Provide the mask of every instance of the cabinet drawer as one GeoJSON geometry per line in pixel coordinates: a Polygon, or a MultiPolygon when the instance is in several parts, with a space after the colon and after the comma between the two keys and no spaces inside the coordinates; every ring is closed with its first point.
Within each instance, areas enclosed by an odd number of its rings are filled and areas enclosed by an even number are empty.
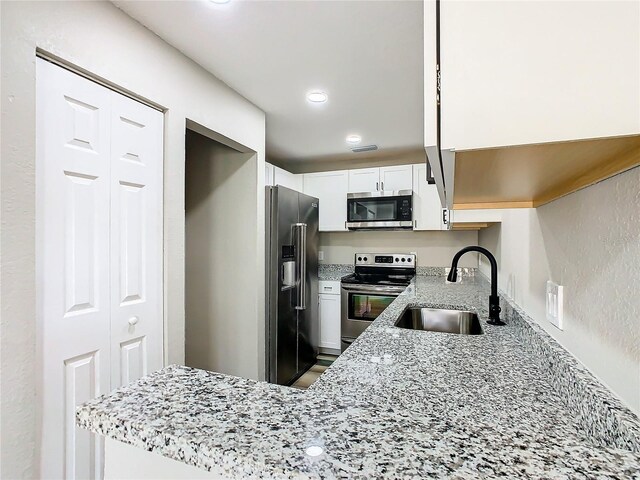
{"type": "Polygon", "coordinates": [[[320,280],[319,283],[318,294],[333,294],[340,295],[340,281],[324,281],[320,280]]]}

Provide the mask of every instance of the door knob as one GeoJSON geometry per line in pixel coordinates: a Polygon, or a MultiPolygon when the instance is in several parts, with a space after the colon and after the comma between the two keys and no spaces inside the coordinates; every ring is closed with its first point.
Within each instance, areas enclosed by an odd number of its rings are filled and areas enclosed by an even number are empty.
{"type": "Polygon", "coordinates": [[[137,316],[133,316],[127,320],[130,326],[134,326],[138,323],[139,319],[137,316]]]}

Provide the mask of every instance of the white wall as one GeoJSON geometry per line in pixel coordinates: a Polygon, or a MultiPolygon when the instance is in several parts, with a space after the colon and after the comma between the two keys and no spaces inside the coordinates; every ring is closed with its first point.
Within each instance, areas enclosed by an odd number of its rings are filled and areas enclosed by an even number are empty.
{"type": "Polygon", "coordinates": [[[244,300],[248,297],[245,254],[254,245],[255,223],[246,220],[256,215],[254,200],[246,194],[257,181],[255,169],[255,154],[239,152],[189,130],[186,145],[186,221],[185,364],[192,367],[259,380],[264,362],[264,349],[255,346],[264,346],[263,328],[258,328],[253,304],[244,300]]]}
{"type": "MultiPolygon", "coordinates": [[[[633,410],[640,414],[640,225],[640,166],[634,169],[535,209],[517,209],[504,211],[502,225],[492,227],[479,233],[480,244],[495,253],[498,261],[500,287],[633,410]],[[564,285],[564,331],[560,331],[545,320],[545,286],[548,279],[564,285]]],[[[488,264],[480,260],[481,269],[488,274],[488,264]]]]}
{"type": "MultiPolygon", "coordinates": [[[[320,234],[320,245],[319,250],[324,252],[324,260],[320,263],[329,264],[354,264],[354,254],[358,252],[389,253],[417,253],[418,266],[437,266],[446,267],[451,265],[452,258],[461,248],[471,245],[477,245],[479,234],[475,231],[435,231],[431,232],[373,231],[357,231],[353,232],[325,232],[320,234]]],[[[459,267],[478,267],[477,255],[473,253],[467,253],[460,259],[459,267]]]]}
{"type": "MultiPolygon", "coordinates": [[[[35,461],[37,457],[35,287],[35,60],[36,47],[49,52],[85,70],[165,107],[164,223],[165,333],[167,362],[184,363],[184,161],[185,123],[188,118],[257,152],[256,172],[264,173],[265,119],[263,112],[108,2],[0,2],[1,13],[2,127],[1,155],[2,159],[1,195],[2,204],[1,259],[2,316],[0,320],[1,364],[2,478],[32,478],[38,476],[35,461]]],[[[246,194],[256,203],[254,248],[246,252],[246,263],[261,273],[264,269],[264,198],[262,182],[246,194]]],[[[256,318],[264,318],[264,274],[252,276],[246,300],[256,318]]]]}

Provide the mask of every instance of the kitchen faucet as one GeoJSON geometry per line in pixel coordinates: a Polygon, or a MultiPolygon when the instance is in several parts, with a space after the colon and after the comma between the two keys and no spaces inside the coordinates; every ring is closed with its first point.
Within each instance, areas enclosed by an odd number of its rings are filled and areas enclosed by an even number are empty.
{"type": "Polygon", "coordinates": [[[489,250],[479,246],[468,246],[456,253],[452,261],[451,269],[448,275],[447,280],[451,282],[455,282],[457,277],[457,267],[460,257],[464,254],[470,251],[475,251],[484,254],[489,260],[491,267],[491,293],[489,299],[489,320],[486,322],[491,325],[507,325],[500,318],[501,308],[499,304],[499,297],[497,293],[497,263],[495,258],[489,250]]]}

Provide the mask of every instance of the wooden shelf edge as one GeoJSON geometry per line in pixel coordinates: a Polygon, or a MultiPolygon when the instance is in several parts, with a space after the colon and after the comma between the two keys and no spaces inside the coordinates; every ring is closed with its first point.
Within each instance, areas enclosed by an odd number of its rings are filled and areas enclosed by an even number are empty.
{"type": "Polygon", "coordinates": [[[454,222],[451,229],[456,231],[467,230],[478,230],[489,227],[494,225],[499,222],[454,222]]]}
{"type": "Polygon", "coordinates": [[[485,209],[499,209],[522,208],[534,208],[534,201],[506,201],[504,202],[496,202],[474,203],[454,203],[453,210],[462,210],[485,209]]]}

